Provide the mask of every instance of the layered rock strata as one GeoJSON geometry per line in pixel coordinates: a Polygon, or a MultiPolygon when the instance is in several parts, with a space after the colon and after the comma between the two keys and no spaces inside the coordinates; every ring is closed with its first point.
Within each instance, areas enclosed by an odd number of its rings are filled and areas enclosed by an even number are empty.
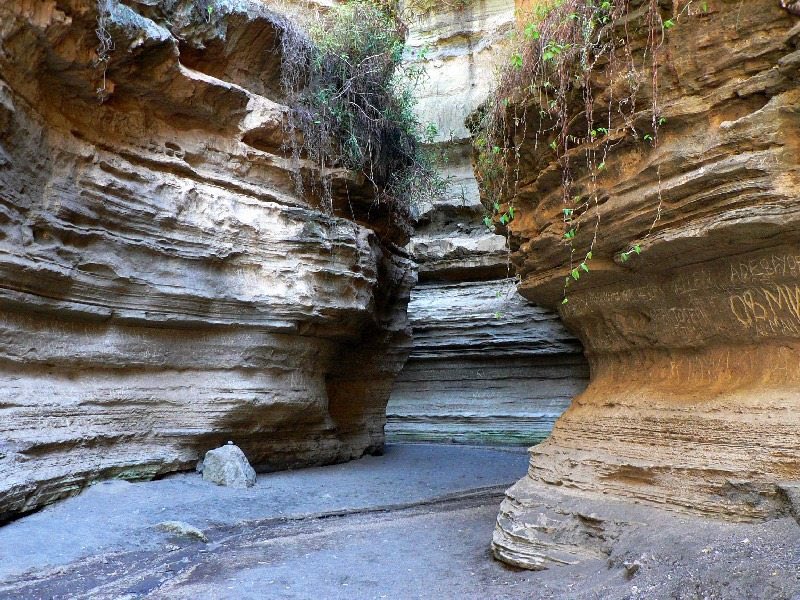
{"type": "MultiPolygon", "coordinates": [[[[559,489],[592,496],[601,519],[603,496],[735,520],[772,518],[797,512],[794,496],[800,476],[800,242],[800,20],[771,0],[758,0],[744,4],[711,1],[705,10],[685,10],[666,34],[658,57],[661,62],[658,104],[664,121],[655,146],[640,138],[620,139],[597,182],[600,202],[581,217],[575,243],[579,256],[587,249],[598,210],[602,224],[590,273],[569,288],[569,302],[559,308],[566,325],[582,340],[591,364],[591,383],[557,423],[550,439],[532,450],[528,475],[507,493],[494,537],[495,555],[514,564],[536,568],[561,562],[551,542],[583,543],[550,523],[544,497],[559,489]],[[642,251],[625,262],[620,253],[638,244],[642,251]]],[[[558,169],[551,152],[531,137],[524,141],[518,215],[509,228],[523,296],[547,306],[559,306],[568,262],[558,169]]],[[[608,90],[600,79],[592,81],[596,107],[608,106],[608,90]]],[[[641,49],[646,31],[631,25],[633,48],[641,49]]],[[[575,168],[576,183],[589,189],[590,174],[575,168]]],[[[642,107],[652,106],[643,85],[642,107]]],[[[532,114],[538,106],[515,106],[532,114]]],[[[563,521],[583,519],[561,513],[563,521]]],[[[632,3],[634,24],[639,4],[632,3]]],[[[598,108],[598,122],[608,118],[598,108]]],[[[642,125],[652,117],[642,112],[642,125]]]]}
{"type": "Polygon", "coordinates": [[[258,2],[171,3],[62,0],[42,2],[10,1],[0,7],[0,519],[43,505],[104,477],[145,478],[193,466],[205,451],[233,439],[259,470],[346,460],[382,448],[386,404],[393,379],[405,360],[409,337],[405,309],[415,272],[402,247],[406,236],[353,187],[346,216],[327,214],[312,197],[298,194],[293,175],[298,166],[284,156],[286,107],[282,104],[280,43],[287,24],[258,2]],[[98,48],[98,34],[109,43],[98,48]]]}
{"type": "Polygon", "coordinates": [[[391,439],[505,445],[537,443],[544,439],[573,396],[583,390],[588,374],[579,343],[563,327],[555,313],[532,305],[518,295],[513,281],[434,283],[423,284],[414,290],[409,308],[414,334],[413,350],[408,362],[395,383],[388,409],[387,434],[391,439]]]}
{"type": "Polygon", "coordinates": [[[419,265],[420,280],[469,281],[506,278],[510,276],[508,256],[503,238],[492,234],[481,222],[484,214],[471,164],[471,138],[464,121],[486,98],[492,86],[498,56],[502,56],[514,17],[514,6],[512,0],[491,0],[478,3],[467,3],[462,9],[454,9],[445,4],[411,20],[407,42],[410,62],[424,70],[425,75],[417,91],[417,111],[421,122],[435,125],[437,132],[433,144],[441,158],[439,167],[449,186],[445,195],[417,207],[419,218],[409,249],[419,265]]]}
{"type": "Polygon", "coordinates": [[[411,56],[428,74],[419,91],[419,113],[421,121],[435,124],[439,132],[434,148],[443,156],[442,173],[449,185],[446,196],[419,207],[419,220],[408,248],[419,265],[420,284],[413,292],[409,310],[415,337],[413,352],[393,390],[388,409],[387,435],[393,440],[525,445],[542,441],[574,395],[584,388],[588,370],[578,342],[562,327],[554,313],[526,301],[517,294],[504,238],[493,233],[483,223],[484,214],[471,164],[471,141],[463,120],[489,95],[497,61],[503,53],[514,18],[514,4],[509,0],[469,3],[459,11],[440,5],[411,23],[408,40],[411,56]]]}

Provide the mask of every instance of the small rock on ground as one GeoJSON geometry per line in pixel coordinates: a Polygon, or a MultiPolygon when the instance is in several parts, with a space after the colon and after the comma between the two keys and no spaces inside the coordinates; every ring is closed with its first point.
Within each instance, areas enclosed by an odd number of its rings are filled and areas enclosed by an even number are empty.
{"type": "Polygon", "coordinates": [[[252,487],[256,482],[256,473],[239,447],[230,442],[226,445],[207,452],[203,461],[203,479],[219,485],[237,488],[243,488],[252,487]]]}
{"type": "Polygon", "coordinates": [[[199,529],[187,523],[179,521],[165,521],[158,524],[157,528],[163,531],[182,537],[191,538],[205,542],[209,542],[207,536],[199,529]]]}

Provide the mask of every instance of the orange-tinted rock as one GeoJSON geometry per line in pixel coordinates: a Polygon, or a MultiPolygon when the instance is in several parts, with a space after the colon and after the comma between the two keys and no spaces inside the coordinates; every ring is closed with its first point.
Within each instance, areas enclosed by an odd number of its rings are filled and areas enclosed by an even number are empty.
{"type": "MultiPolygon", "coordinates": [[[[600,204],[581,216],[575,243],[579,257],[587,250],[598,210],[602,219],[590,273],[569,287],[568,304],[560,305],[564,281],[569,272],[560,179],[552,150],[528,138],[523,147],[523,173],[516,205],[518,216],[511,224],[517,270],[523,279],[521,294],[538,303],[559,308],[565,323],[583,342],[591,367],[591,382],[556,425],[550,440],[532,450],[529,475],[514,488],[503,506],[495,540],[495,552],[520,564],[541,565],[534,524],[538,510],[524,501],[546,487],[554,486],[737,520],[774,517],[791,511],[784,488],[800,478],[800,127],[800,20],[771,0],[758,0],[742,5],[711,0],[706,11],[685,12],[663,40],[658,104],[665,120],[656,145],[630,137],[613,150],[598,181],[600,204]],[[642,253],[623,263],[618,253],[639,244],[642,253]]],[[[598,79],[594,91],[598,106],[607,105],[607,90],[598,79]]],[[[577,187],[588,188],[588,173],[576,166],[577,187]]],[[[645,84],[640,99],[643,110],[650,107],[645,84]]],[[[643,41],[634,35],[631,45],[641,48],[643,41]]]]}

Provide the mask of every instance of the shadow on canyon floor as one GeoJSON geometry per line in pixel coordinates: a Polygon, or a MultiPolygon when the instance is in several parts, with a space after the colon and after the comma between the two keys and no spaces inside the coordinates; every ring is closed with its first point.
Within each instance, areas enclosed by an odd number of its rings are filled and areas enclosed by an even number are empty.
{"type": "Polygon", "coordinates": [[[215,487],[190,473],[146,483],[108,482],[91,487],[80,495],[0,528],[0,598],[283,598],[292,599],[453,598],[674,598],[679,599],[800,598],[800,527],[790,518],[759,524],[739,525],[703,520],[630,504],[628,528],[619,531],[609,555],[589,557],[579,563],[536,573],[509,568],[491,558],[489,543],[504,488],[524,473],[528,457],[520,451],[450,446],[390,445],[385,455],[336,466],[261,475],[256,487],[241,491],[215,487]],[[160,531],[155,525],[166,520],[184,521],[205,531],[207,543],[160,531]]]}

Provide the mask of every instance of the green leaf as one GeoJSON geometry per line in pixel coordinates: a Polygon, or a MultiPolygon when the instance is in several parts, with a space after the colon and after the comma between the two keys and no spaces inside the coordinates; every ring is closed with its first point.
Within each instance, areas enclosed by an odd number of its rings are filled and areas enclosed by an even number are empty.
{"type": "Polygon", "coordinates": [[[500,217],[500,222],[502,225],[506,225],[508,221],[507,216],[505,214],[500,217]]]}
{"type": "Polygon", "coordinates": [[[514,53],[511,58],[511,65],[515,68],[520,70],[523,66],[523,56],[519,53],[514,53]]]}
{"type": "Polygon", "coordinates": [[[641,249],[640,245],[636,245],[633,247],[633,251],[638,255],[641,254],[641,249]]]}
{"type": "Polygon", "coordinates": [[[583,263],[581,263],[580,268],[584,271],[588,273],[589,272],[589,268],[586,264],[585,262],[583,263]]]}
{"type": "Polygon", "coordinates": [[[591,260],[593,257],[593,253],[590,251],[589,251],[586,256],[587,261],[588,260],[591,260]]]}
{"type": "Polygon", "coordinates": [[[536,40],[540,38],[540,33],[537,28],[535,24],[531,23],[525,28],[524,33],[527,38],[532,40],[536,40]]]}
{"type": "Polygon", "coordinates": [[[669,19],[665,21],[664,20],[663,25],[664,29],[668,30],[672,28],[676,25],[676,23],[673,19],[669,19]]]}
{"type": "Polygon", "coordinates": [[[627,262],[629,258],[629,254],[623,252],[620,256],[621,262],[625,263],[626,262],[627,262]]]}
{"type": "Polygon", "coordinates": [[[605,162],[601,162],[598,166],[598,171],[602,171],[604,170],[606,166],[605,162]]]}
{"type": "Polygon", "coordinates": [[[580,273],[578,269],[576,268],[571,271],[571,277],[572,275],[573,279],[578,280],[580,277],[580,273]]]}
{"type": "Polygon", "coordinates": [[[492,221],[490,217],[489,216],[485,216],[483,220],[483,222],[487,228],[492,229],[492,221]]]}
{"type": "Polygon", "coordinates": [[[514,217],[515,210],[513,206],[509,206],[508,212],[510,219],[513,219],[514,217]]]}
{"type": "Polygon", "coordinates": [[[569,299],[565,297],[562,301],[562,305],[567,304],[569,300],[569,299]]]}

